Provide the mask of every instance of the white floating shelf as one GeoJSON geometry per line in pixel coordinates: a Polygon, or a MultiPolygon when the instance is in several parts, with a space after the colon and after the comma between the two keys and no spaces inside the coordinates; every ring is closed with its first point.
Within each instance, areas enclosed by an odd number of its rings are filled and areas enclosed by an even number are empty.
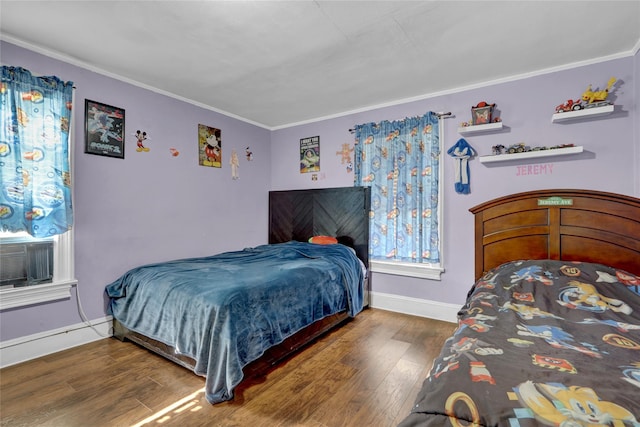
{"type": "Polygon", "coordinates": [[[491,155],[478,157],[481,163],[504,162],[507,161],[546,157],[569,155],[583,152],[583,146],[575,146],[573,147],[560,148],[543,150],[531,151],[520,153],[509,154],[491,155]]]}
{"type": "Polygon", "coordinates": [[[468,134],[484,132],[496,130],[503,128],[503,122],[495,122],[493,123],[483,124],[479,125],[465,126],[460,126],[458,129],[458,133],[463,134],[468,134]]]}
{"type": "Polygon", "coordinates": [[[553,114],[552,118],[552,122],[558,122],[592,116],[606,115],[614,112],[614,105],[611,104],[600,107],[588,108],[581,109],[581,110],[565,112],[553,114]]]}

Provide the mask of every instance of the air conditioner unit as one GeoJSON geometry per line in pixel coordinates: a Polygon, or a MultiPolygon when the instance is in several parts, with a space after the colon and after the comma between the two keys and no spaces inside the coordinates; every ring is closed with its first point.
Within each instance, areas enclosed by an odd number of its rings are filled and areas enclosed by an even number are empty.
{"type": "Polygon", "coordinates": [[[0,246],[0,287],[4,288],[26,286],[43,283],[51,282],[53,278],[53,241],[40,241],[38,242],[22,242],[2,243],[0,246]]]}

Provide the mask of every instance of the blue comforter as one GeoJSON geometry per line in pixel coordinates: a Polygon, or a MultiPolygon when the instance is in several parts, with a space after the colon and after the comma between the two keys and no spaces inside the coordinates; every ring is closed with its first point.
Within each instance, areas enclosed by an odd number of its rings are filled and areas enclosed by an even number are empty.
{"type": "Polygon", "coordinates": [[[206,257],[180,260],[142,266],[131,270],[105,288],[110,299],[109,313],[129,329],[174,347],[180,353],[196,360],[195,373],[206,377],[206,397],[209,402],[214,403],[232,399],[234,389],[243,378],[242,368],[262,355],[264,351],[287,338],[313,322],[346,309],[352,318],[363,309],[364,277],[360,262],[351,249],[342,245],[318,245],[296,242],[260,246],[206,257]]]}

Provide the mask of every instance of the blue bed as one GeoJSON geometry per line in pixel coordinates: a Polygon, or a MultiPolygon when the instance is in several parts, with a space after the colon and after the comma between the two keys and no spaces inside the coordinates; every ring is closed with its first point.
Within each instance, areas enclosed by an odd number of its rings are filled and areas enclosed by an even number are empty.
{"type": "Polygon", "coordinates": [[[364,301],[364,274],[363,265],[352,249],[342,244],[322,245],[290,241],[285,243],[271,244],[205,257],[180,260],[143,266],[130,270],[105,288],[110,299],[109,312],[115,320],[127,329],[173,348],[178,356],[186,356],[194,361],[193,372],[206,378],[206,397],[209,402],[216,403],[232,399],[235,388],[243,378],[243,367],[261,357],[264,352],[317,321],[340,312],[346,312],[351,318],[362,310],[364,301]]]}

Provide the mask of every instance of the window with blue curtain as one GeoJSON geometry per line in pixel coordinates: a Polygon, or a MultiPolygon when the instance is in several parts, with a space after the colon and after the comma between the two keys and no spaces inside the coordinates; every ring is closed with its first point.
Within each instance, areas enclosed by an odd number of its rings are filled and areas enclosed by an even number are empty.
{"type": "Polygon", "coordinates": [[[354,160],[355,186],[371,186],[370,239],[370,256],[372,260],[419,264],[425,263],[435,265],[440,263],[438,215],[439,209],[440,144],[439,127],[439,118],[436,113],[431,112],[419,117],[412,117],[401,120],[362,124],[355,127],[355,147],[354,160]]]}
{"type": "Polygon", "coordinates": [[[26,232],[34,237],[45,237],[59,235],[69,230],[73,223],[69,147],[73,86],[73,82],[65,82],[54,76],[33,76],[26,68],[3,66],[0,93],[0,231],[13,233],[26,232]]]}

